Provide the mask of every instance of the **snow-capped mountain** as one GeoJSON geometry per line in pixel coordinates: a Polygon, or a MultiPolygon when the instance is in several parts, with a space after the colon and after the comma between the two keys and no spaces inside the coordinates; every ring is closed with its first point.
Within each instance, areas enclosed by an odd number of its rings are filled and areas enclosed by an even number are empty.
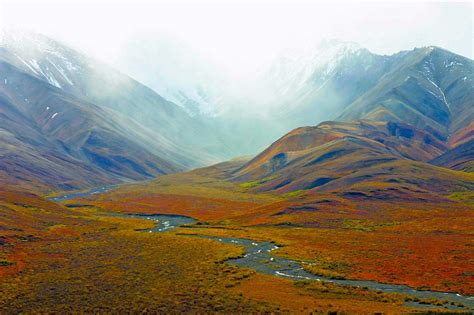
{"type": "Polygon", "coordinates": [[[274,97],[272,102],[293,97],[300,94],[310,86],[313,89],[319,89],[334,75],[335,71],[343,61],[346,58],[364,53],[364,49],[359,45],[355,43],[349,43],[333,40],[318,43],[314,45],[309,45],[300,49],[295,48],[290,50],[285,51],[267,71],[261,74],[259,78],[268,90],[274,97]]]}
{"type": "Polygon", "coordinates": [[[176,39],[163,37],[152,40],[148,38],[136,38],[127,43],[118,58],[116,66],[148,86],[168,100],[182,107],[192,116],[201,115],[210,117],[218,115],[222,108],[223,95],[229,85],[229,79],[215,65],[188,46],[176,39]]]}
{"type": "MultiPolygon", "coordinates": [[[[295,47],[280,52],[269,66],[254,71],[254,76],[244,81],[231,80],[228,76],[212,66],[198,54],[186,52],[186,48],[168,42],[150,45],[141,42],[133,44],[126,64],[137,64],[136,69],[128,68],[142,77],[153,88],[178,103],[192,113],[206,120],[212,117],[223,138],[240,148],[244,154],[250,154],[260,149],[273,139],[293,128],[305,125],[314,125],[325,120],[362,118],[366,116],[362,111],[353,111],[357,106],[351,105],[365,99],[365,94],[379,95],[381,82],[391,82],[395,84],[400,81],[393,81],[395,75],[408,67],[419,66],[416,60],[417,50],[400,52],[392,55],[377,55],[355,43],[331,40],[311,44],[304,47],[295,47]],[[260,126],[266,126],[262,132],[254,133],[260,126]],[[238,136],[244,134],[244,141],[238,136]],[[145,71],[146,67],[152,71],[145,71]]],[[[424,83],[411,92],[434,95],[443,102],[443,88],[436,83],[439,77],[449,74],[438,67],[429,71],[431,65],[420,65],[419,71],[423,71],[424,83]]],[[[447,69],[455,69],[460,66],[466,74],[461,77],[470,83],[470,61],[460,61],[463,57],[450,53],[442,57],[447,69]]],[[[419,123],[418,127],[423,128],[427,124],[441,131],[447,137],[447,120],[435,126],[431,117],[431,122],[412,118],[419,123]]],[[[376,119],[400,119],[400,117],[378,115],[376,119]]],[[[413,110],[405,114],[414,118],[413,110]]],[[[462,91],[471,91],[467,84],[462,91]]],[[[405,107],[399,107],[398,111],[403,113],[405,107]]]]}
{"type": "Polygon", "coordinates": [[[437,47],[424,47],[390,57],[396,59],[389,71],[382,76],[374,87],[366,92],[344,109],[338,119],[349,121],[355,119],[402,121],[428,131],[443,140],[447,140],[450,136],[468,126],[474,119],[474,61],[437,47]]]}
{"type": "Polygon", "coordinates": [[[41,35],[28,33],[7,32],[3,37],[0,53],[0,134],[5,155],[16,156],[2,161],[0,171],[7,172],[17,169],[16,176],[7,173],[7,177],[36,178],[39,186],[52,182],[53,186],[76,187],[134,179],[141,179],[207,164],[226,158],[226,145],[214,134],[212,129],[201,121],[193,118],[177,105],[168,101],[149,88],[107,65],[92,59],[60,43],[41,35]]]}
{"type": "Polygon", "coordinates": [[[72,90],[73,85],[81,83],[77,79],[92,67],[93,69],[93,65],[77,52],[45,36],[36,33],[14,30],[16,31],[5,31],[2,35],[2,47],[10,52],[12,58],[11,62],[15,62],[19,68],[24,70],[58,88],[66,90],[72,90]]]}
{"type": "Polygon", "coordinates": [[[235,82],[192,53],[178,53],[179,49],[171,47],[165,55],[166,44],[158,50],[137,45],[138,51],[127,53],[131,72],[153,88],[148,87],[107,65],[88,57],[65,45],[39,34],[6,32],[0,48],[0,137],[2,141],[0,161],[0,172],[11,178],[10,170],[17,169],[16,178],[41,178],[43,183],[54,182],[57,187],[77,187],[134,179],[141,179],[208,164],[240,155],[254,154],[292,128],[316,124],[324,120],[350,121],[360,119],[376,121],[405,122],[434,136],[444,143],[467,141],[471,138],[474,113],[473,61],[436,47],[427,47],[385,56],[374,54],[356,44],[333,41],[285,52],[267,69],[255,71],[255,77],[244,82],[235,82]]]}

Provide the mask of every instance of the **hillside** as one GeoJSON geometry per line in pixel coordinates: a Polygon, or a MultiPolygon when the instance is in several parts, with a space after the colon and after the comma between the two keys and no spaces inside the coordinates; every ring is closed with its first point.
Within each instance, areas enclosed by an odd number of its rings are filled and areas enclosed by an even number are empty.
{"type": "Polygon", "coordinates": [[[71,189],[129,180],[138,180],[184,169],[173,162],[167,161],[150,152],[147,148],[126,136],[124,130],[117,126],[112,116],[102,108],[63,91],[27,73],[4,61],[0,61],[0,67],[3,78],[0,86],[1,114],[0,118],[1,124],[2,151],[1,164],[2,181],[19,184],[26,183],[40,189],[50,188],[71,189]]]}
{"type": "Polygon", "coordinates": [[[347,121],[355,119],[363,119],[393,121],[402,121],[429,132],[442,140],[447,140],[450,135],[468,126],[474,119],[474,109],[472,101],[474,97],[473,61],[437,47],[427,47],[414,50],[406,54],[393,69],[384,75],[377,84],[344,109],[338,120],[347,121]]]}
{"type": "Polygon", "coordinates": [[[453,169],[458,170],[469,172],[474,172],[474,138],[459,145],[454,148],[449,150],[441,155],[430,161],[430,163],[436,165],[446,167],[453,169]]]}
{"type": "Polygon", "coordinates": [[[1,123],[3,150],[1,170],[4,180],[17,183],[35,181],[29,186],[67,189],[133,180],[141,180],[172,172],[209,164],[228,156],[225,143],[215,135],[212,129],[198,119],[194,119],[178,106],[164,99],[150,89],[125,75],[58,42],[38,34],[15,32],[6,32],[0,50],[0,77],[1,123]]]}
{"type": "Polygon", "coordinates": [[[394,198],[410,199],[425,198],[436,198],[432,193],[446,193],[460,188],[464,185],[472,186],[472,179],[459,172],[454,178],[452,172],[423,163],[431,160],[447,151],[448,147],[434,137],[423,131],[405,124],[363,121],[349,123],[326,122],[314,127],[298,128],[278,140],[261,153],[233,173],[230,178],[235,181],[246,183],[252,191],[274,191],[278,193],[287,193],[295,191],[318,192],[333,192],[343,196],[368,198],[373,197],[389,199],[394,198]]]}

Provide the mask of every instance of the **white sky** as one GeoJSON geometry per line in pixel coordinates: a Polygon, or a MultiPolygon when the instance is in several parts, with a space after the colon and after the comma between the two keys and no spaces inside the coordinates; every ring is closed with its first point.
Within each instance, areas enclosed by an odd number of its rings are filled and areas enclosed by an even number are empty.
{"type": "Polygon", "coordinates": [[[313,2],[246,0],[238,2],[222,1],[211,2],[187,1],[79,1],[44,1],[0,0],[1,24],[6,27],[29,29],[52,36],[104,61],[115,63],[121,49],[131,37],[144,34],[153,38],[162,36],[178,38],[201,54],[232,71],[238,72],[264,63],[275,51],[290,46],[300,46],[326,38],[336,38],[359,43],[373,52],[387,54],[416,47],[434,45],[439,46],[473,59],[473,3],[434,2],[416,2],[412,1],[383,3],[371,2],[313,2]]]}

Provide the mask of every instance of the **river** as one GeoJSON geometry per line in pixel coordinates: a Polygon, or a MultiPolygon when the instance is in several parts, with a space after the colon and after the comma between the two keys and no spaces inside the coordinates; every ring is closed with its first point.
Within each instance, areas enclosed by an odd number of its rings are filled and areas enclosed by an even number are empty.
{"type": "MultiPolygon", "coordinates": [[[[452,302],[456,304],[448,303],[441,306],[451,310],[466,310],[465,307],[474,308],[474,297],[462,295],[457,293],[417,290],[404,285],[387,284],[374,281],[362,280],[352,280],[330,279],[314,275],[304,270],[301,263],[297,261],[272,255],[273,251],[280,247],[270,242],[262,242],[249,239],[237,238],[227,238],[208,236],[199,234],[194,236],[206,238],[229,244],[233,244],[245,247],[245,254],[241,257],[233,259],[229,259],[228,263],[234,264],[243,267],[253,269],[261,273],[298,280],[319,281],[323,281],[345,286],[351,286],[364,287],[370,290],[379,291],[389,293],[396,293],[407,294],[422,299],[433,299],[452,302]],[[460,303],[466,307],[456,306],[460,303]]],[[[128,215],[118,214],[113,214],[121,217],[138,218],[155,221],[156,225],[152,228],[143,232],[156,233],[165,232],[185,224],[191,224],[197,222],[193,218],[180,215],[170,215],[160,214],[150,215],[132,214],[128,215]]],[[[51,200],[58,202],[94,194],[101,193],[113,188],[113,186],[104,186],[99,188],[94,189],[84,192],[73,193],[52,198],[51,200]]],[[[405,305],[421,308],[439,308],[441,307],[429,304],[421,304],[417,302],[406,302],[405,305]]]]}
{"type": "MultiPolygon", "coordinates": [[[[330,279],[314,275],[304,270],[300,262],[293,260],[272,255],[271,253],[280,247],[270,242],[262,242],[249,239],[235,238],[227,238],[201,235],[194,235],[196,236],[211,239],[224,243],[239,245],[245,247],[245,254],[241,257],[233,259],[229,259],[228,263],[234,264],[243,267],[253,269],[261,273],[298,280],[304,280],[323,281],[345,286],[350,286],[365,287],[371,290],[389,293],[399,293],[414,296],[420,299],[432,299],[443,300],[456,303],[460,303],[468,307],[474,307],[474,297],[454,293],[420,290],[416,290],[404,285],[386,284],[374,281],[360,280],[352,280],[330,279]]],[[[196,222],[193,218],[177,215],[168,215],[159,214],[155,215],[127,215],[130,217],[156,221],[156,226],[144,232],[164,232],[180,226],[184,224],[190,224],[196,222]]],[[[428,304],[422,304],[415,302],[406,302],[407,306],[427,308],[440,307],[428,304]]],[[[442,306],[452,310],[464,310],[466,309],[449,303],[442,306]]]]}

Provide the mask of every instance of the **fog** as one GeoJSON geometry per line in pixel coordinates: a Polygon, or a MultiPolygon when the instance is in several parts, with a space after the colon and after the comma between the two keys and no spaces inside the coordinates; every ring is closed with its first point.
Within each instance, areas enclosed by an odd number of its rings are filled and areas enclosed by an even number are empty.
{"type": "Polygon", "coordinates": [[[364,2],[317,2],[284,0],[274,2],[262,0],[250,1],[107,1],[43,1],[3,0],[2,5],[2,27],[26,29],[50,36],[111,65],[154,89],[166,98],[186,108],[192,114],[201,113],[216,115],[226,110],[236,114],[243,108],[247,111],[255,111],[265,115],[259,108],[270,105],[269,98],[280,96],[260,84],[261,76],[283,57],[301,54],[311,54],[314,47],[323,40],[332,39],[357,43],[376,54],[392,54],[402,50],[410,50],[415,47],[436,45],[468,57],[473,58],[472,37],[473,28],[472,21],[473,10],[471,2],[403,2],[379,3],[374,1],[364,2]]]}
{"type": "Polygon", "coordinates": [[[473,57],[472,38],[472,18],[473,10],[471,2],[460,3],[436,2],[402,2],[396,3],[356,2],[314,3],[285,0],[272,3],[264,0],[232,2],[228,1],[211,2],[171,1],[41,1],[3,0],[2,5],[2,26],[30,29],[62,40],[102,60],[115,64],[122,49],[137,36],[149,36],[154,39],[164,36],[184,42],[195,51],[228,71],[235,77],[244,77],[267,62],[281,49],[300,46],[326,38],[333,38],[356,42],[376,53],[389,54],[419,46],[437,45],[468,57],[473,57]]]}
{"type": "MultiPolygon", "coordinates": [[[[291,129],[337,118],[341,111],[364,87],[353,87],[342,94],[340,85],[326,84],[314,71],[320,63],[331,64],[338,44],[367,48],[371,53],[388,55],[418,47],[436,45],[468,57],[473,58],[473,8],[471,2],[375,2],[329,2],[249,0],[235,1],[114,1],[108,0],[90,1],[44,1],[4,0],[0,2],[2,28],[23,29],[43,34],[110,65],[153,89],[162,96],[180,106],[198,122],[203,122],[212,130],[219,130],[220,134],[215,136],[226,140],[229,147],[238,148],[238,154],[254,154],[291,129]]],[[[124,106],[120,109],[125,118],[134,117],[149,131],[141,133],[148,139],[153,138],[162,117],[153,111],[133,112],[134,108],[124,106]]],[[[119,94],[116,88],[103,86],[99,92],[104,97],[119,94]]],[[[193,140],[204,142],[208,138],[206,134],[193,140]]],[[[97,82],[90,80],[89,85],[94,87],[97,82]]],[[[178,133],[180,126],[175,126],[174,130],[178,133]]]]}

